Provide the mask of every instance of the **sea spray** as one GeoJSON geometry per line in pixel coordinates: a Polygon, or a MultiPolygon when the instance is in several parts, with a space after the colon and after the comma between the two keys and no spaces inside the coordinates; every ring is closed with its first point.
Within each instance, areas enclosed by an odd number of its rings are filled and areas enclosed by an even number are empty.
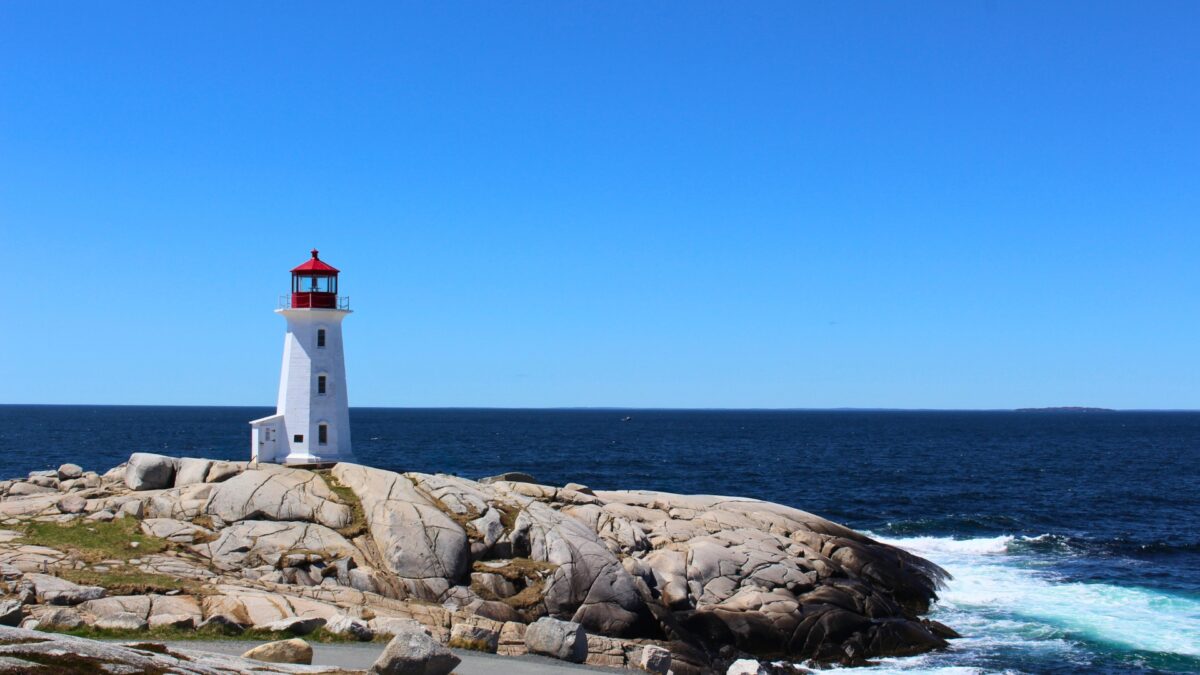
{"type": "Polygon", "coordinates": [[[1067,581],[1056,574],[1046,559],[1022,551],[1023,543],[1047,538],[1003,536],[959,540],[946,537],[875,538],[935,561],[954,575],[941,592],[932,617],[951,625],[964,635],[947,653],[881,662],[871,672],[971,672],[946,670],[950,668],[979,668],[990,672],[989,665],[1012,664],[1015,659],[1033,664],[1056,660],[1062,666],[1088,669],[1101,667],[1092,656],[1097,651],[1117,652],[1115,662],[1185,671],[1200,667],[1200,599],[1141,587],[1067,581]]]}

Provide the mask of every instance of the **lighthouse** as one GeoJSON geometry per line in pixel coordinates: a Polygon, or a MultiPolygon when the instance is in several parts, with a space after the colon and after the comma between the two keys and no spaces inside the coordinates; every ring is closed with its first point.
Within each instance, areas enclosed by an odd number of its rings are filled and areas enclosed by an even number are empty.
{"type": "Polygon", "coordinates": [[[338,297],[338,269],[319,259],[319,250],[313,249],[309,260],[291,270],[291,294],[281,298],[280,308],[275,310],[287,321],[276,413],[251,422],[251,458],[258,462],[311,465],[353,461],[341,322],[350,313],[348,299],[338,297]]]}

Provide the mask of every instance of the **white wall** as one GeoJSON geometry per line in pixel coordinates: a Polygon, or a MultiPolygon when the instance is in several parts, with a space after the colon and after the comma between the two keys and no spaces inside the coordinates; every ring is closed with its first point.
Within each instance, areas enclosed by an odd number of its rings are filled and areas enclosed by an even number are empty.
{"type": "Polygon", "coordinates": [[[348,393],[345,370],[341,321],[351,312],[346,310],[326,309],[276,309],[287,321],[277,412],[284,415],[284,428],[280,431],[279,446],[286,449],[286,463],[303,463],[353,460],[348,409],[348,393]],[[328,425],[328,438],[326,445],[318,445],[318,426],[321,422],[328,425]],[[326,394],[318,394],[317,376],[326,374],[326,394]],[[326,330],[325,347],[317,347],[317,332],[320,328],[326,330]],[[303,442],[294,441],[295,435],[303,435],[303,442]]]}

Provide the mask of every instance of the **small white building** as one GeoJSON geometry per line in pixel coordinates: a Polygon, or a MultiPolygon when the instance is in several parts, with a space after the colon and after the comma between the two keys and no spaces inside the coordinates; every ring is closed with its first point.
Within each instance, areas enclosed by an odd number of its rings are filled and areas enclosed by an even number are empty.
{"type": "Polygon", "coordinates": [[[325,464],[343,461],[353,461],[341,323],[350,312],[347,299],[338,297],[338,270],[319,259],[315,248],[309,260],[292,270],[292,294],[282,299],[277,311],[287,322],[276,414],[251,422],[251,456],[254,461],[290,464],[325,464]]]}

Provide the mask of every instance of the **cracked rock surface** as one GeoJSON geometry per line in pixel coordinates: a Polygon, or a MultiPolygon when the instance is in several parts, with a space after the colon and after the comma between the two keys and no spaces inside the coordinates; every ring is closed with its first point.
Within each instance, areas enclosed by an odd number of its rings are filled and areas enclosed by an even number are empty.
{"type": "MultiPolygon", "coordinates": [[[[936,565],[813,514],[783,505],[734,497],[546,486],[523,474],[478,481],[438,474],[398,473],[348,463],[323,471],[141,455],[131,463],[101,475],[71,466],[0,484],[0,604],[8,621],[49,631],[84,626],[121,626],[129,632],[154,628],[238,630],[320,626],[362,639],[416,628],[443,645],[455,638],[501,654],[518,655],[528,651],[528,627],[571,624],[583,638],[570,657],[595,665],[637,668],[645,661],[678,674],[723,671],[737,658],[807,660],[856,664],[877,656],[913,654],[944,647],[953,630],[922,618],[946,574],[936,565]],[[140,532],[162,543],[153,551],[100,561],[24,538],[23,526],[36,521],[91,527],[122,518],[138,518],[140,532]],[[58,505],[66,494],[82,509],[68,514],[58,505]]],[[[126,654],[135,663],[159,657],[126,654]]]]}

